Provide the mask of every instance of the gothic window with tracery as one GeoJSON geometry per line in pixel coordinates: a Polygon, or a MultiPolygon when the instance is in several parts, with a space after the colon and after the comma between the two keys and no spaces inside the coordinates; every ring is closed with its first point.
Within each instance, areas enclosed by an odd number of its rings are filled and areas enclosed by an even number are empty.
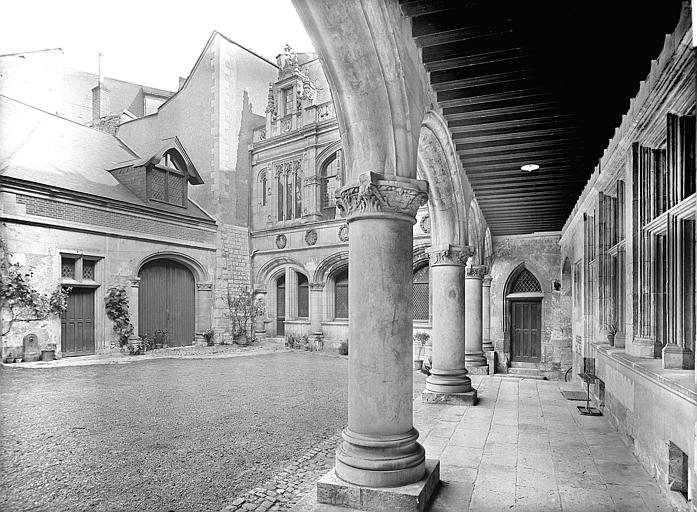
{"type": "Polygon", "coordinates": [[[511,290],[511,293],[525,293],[542,292],[541,287],[539,282],[529,270],[523,269],[518,275],[514,284],[511,290]]]}
{"type": "Polygon", "coordinates": [[[276,165],[278,198],[278,221],[298,219],[302,216],[302,177],[300,161],[296,161],[283,164],[276,165]]]}

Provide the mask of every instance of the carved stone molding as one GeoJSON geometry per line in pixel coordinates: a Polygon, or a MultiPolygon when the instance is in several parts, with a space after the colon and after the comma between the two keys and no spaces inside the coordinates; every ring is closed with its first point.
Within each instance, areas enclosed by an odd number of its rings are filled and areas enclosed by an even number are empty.
{"type": "Polygon", "coordinates": [[[133,278],[129,279],[130,285],[131,287],[138,288],[140,284],[141,280],[141,278],[137,277],[135,278],[133,278]]]}
{"type": "Polygon", "coordinates": [[[323,290],[325,286],[325,283],[317,282],[310,282],[309,285],[310,290],[323,290]]]}
{"type": "Polygon", "coordinates": [[[306,243],[311,246],[316,244],[318,237],[317,231],[313,229],[306,231],[304,238],[306,243]]]}
{"type": "Polygon", "coordinates": [[[492,277],[488,274],[484,276],[483,281],[483,286],[487,287],[491,286],[492,277]]]}
{"type": "Polygon", "coordinates": [[[430,215],[425,215],[421,220],[419,224],[420,227],[422,231],[426,234],[430,234],[431,232],[431,222],[430,215]]]}
{"type": "Polygon", "coordinates": [[[280,163],[275,164],[275,177],[278,178],[279,176],[286,175],[299,172],[301,169],[301,160],[296,160],[280,163]]]}
{"type": "Polygon", "coordinates": [[[339,240],[343,242],[347,242],[349,239],[349,230],[348,225],[342,225],[338,230],[338,236],[339,240]]]}
{"type": "Polygon", "coordinates": [[[347,185],[336,192],[336,203],[341,215],[349,218],[368,214],[383,213],[405,215],[414,219],[418,208],[426,203],[428,199],[428,187],[427,182],[420,180],[411,180],[399,181],[385,180],[382,175],[370,171],[359,175],[358,184],[347,185]]]}
{"type": "Polygon", "coordinates": [[[488,271],[488,267],[481,265],[474,265],[466,267],[465,272],[465,277],[483,279],[488,271]]]}
{"type": "Polygon", "coordinates": [[[433,246],[426,251],[429,257],[431,266],[442,265],[459,265],[464,266],[473,252],[472,248],[468,246],[456,246],[448,244],[441,246],[433,246]]]}
{"type": "Polygon", "coordinates": [[[275,240],[276,246],[280,249],[282,249],[286,247],[287,243],[287,239],[285,235],[283,234],[278,234],[275,240]]]}
{"type": "Polygon", "coordinates": [[[197,283],[196,287],[198,291],[212,291],[213,287],[212,283],[197,283]]]}
{"type": "Polygon", "coordinates": [[[321,183],[321,179],[319,176],[311,175],[312,176],[308,176],[303,179],[303,184],[307,186],[320,185],[321,183]]]}

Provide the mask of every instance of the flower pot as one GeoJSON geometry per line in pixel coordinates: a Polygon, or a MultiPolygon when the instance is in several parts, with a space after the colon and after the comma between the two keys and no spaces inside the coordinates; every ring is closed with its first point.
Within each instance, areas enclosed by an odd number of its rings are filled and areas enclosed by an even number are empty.
{"type": "Polygon", "coordinates": [[[248,345],[248,339],[246,333],[237,336],[234,340],[236,344],[244,346],[248,345]]]}
{"type": "Polygon", "coordinates": [[[41,361],[50,361],[55,359],[55,350],[41,350],[41,361]]]}
{"type": "Polygon", "coordinates": [[[615,334],[609,334],[608,332],[607,337],[608,344],[611,346],[614,346],[615,334]]]}
{"type": "Polygon", "coordinates": [[[413,360],[414,370],[420,370],[422,369],[423,361],[419,359],[420,360],[413,360]]]}

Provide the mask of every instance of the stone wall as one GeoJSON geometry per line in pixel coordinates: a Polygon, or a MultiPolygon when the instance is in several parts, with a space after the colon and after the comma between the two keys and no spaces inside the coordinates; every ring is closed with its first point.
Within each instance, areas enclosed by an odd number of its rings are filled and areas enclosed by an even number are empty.
{"type": "Polygon", "coordinates": [[[233,296],[245,287],[251,286],[250,277],[250,261],[249,236],[246,228],[228,225],[223,225],[218,227],[216,262],[216,270],[214,292],[213,328],[219,334],[218,339],[228,342],[232,340],[231,324],[227,300],[228,289],[233,296]]]}
{"type": "Polygon", "coordinates": [[[569,297],[563,293],[564,289],[554,290],[554,280],[562,282],[559,237],[559,233],[545,233],[493,239],[494,262],[490,271],[492,279],[491,290],[491,339],[498,354],[499,366],[496,372],[506,372],[507,365],[511,358],[510,333],[504,328],[511,323],[505,318],[507,314],[505,304],[506,284],[513,271],[523,264],[539,281],[542,291],[541,346],[541,360],[538,367],[542,374],[552,379],[563,378],[564,371],[571,366],[572,348],[570,308],[564,307],[569,297]]]}

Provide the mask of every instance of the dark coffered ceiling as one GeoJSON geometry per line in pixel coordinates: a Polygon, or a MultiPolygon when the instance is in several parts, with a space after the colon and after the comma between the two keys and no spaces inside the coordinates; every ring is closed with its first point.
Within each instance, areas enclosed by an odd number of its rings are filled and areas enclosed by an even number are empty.
{"type": "Polygon", "coordinates": [[[509,2],[448,0],[424,1],[400,0],[402,12],[412,18],[412,35],[422,51],[423,63],[446,119],[466,173],[494,236],[560,230],[635,94],[663,46],[665,35],[672,32],[680,14],[681,2],[670,0],[648,1],[513,1],[509,2]],[[538,164],[541,168],[527,175],[520,169],[525,164],[538,164]]]}

